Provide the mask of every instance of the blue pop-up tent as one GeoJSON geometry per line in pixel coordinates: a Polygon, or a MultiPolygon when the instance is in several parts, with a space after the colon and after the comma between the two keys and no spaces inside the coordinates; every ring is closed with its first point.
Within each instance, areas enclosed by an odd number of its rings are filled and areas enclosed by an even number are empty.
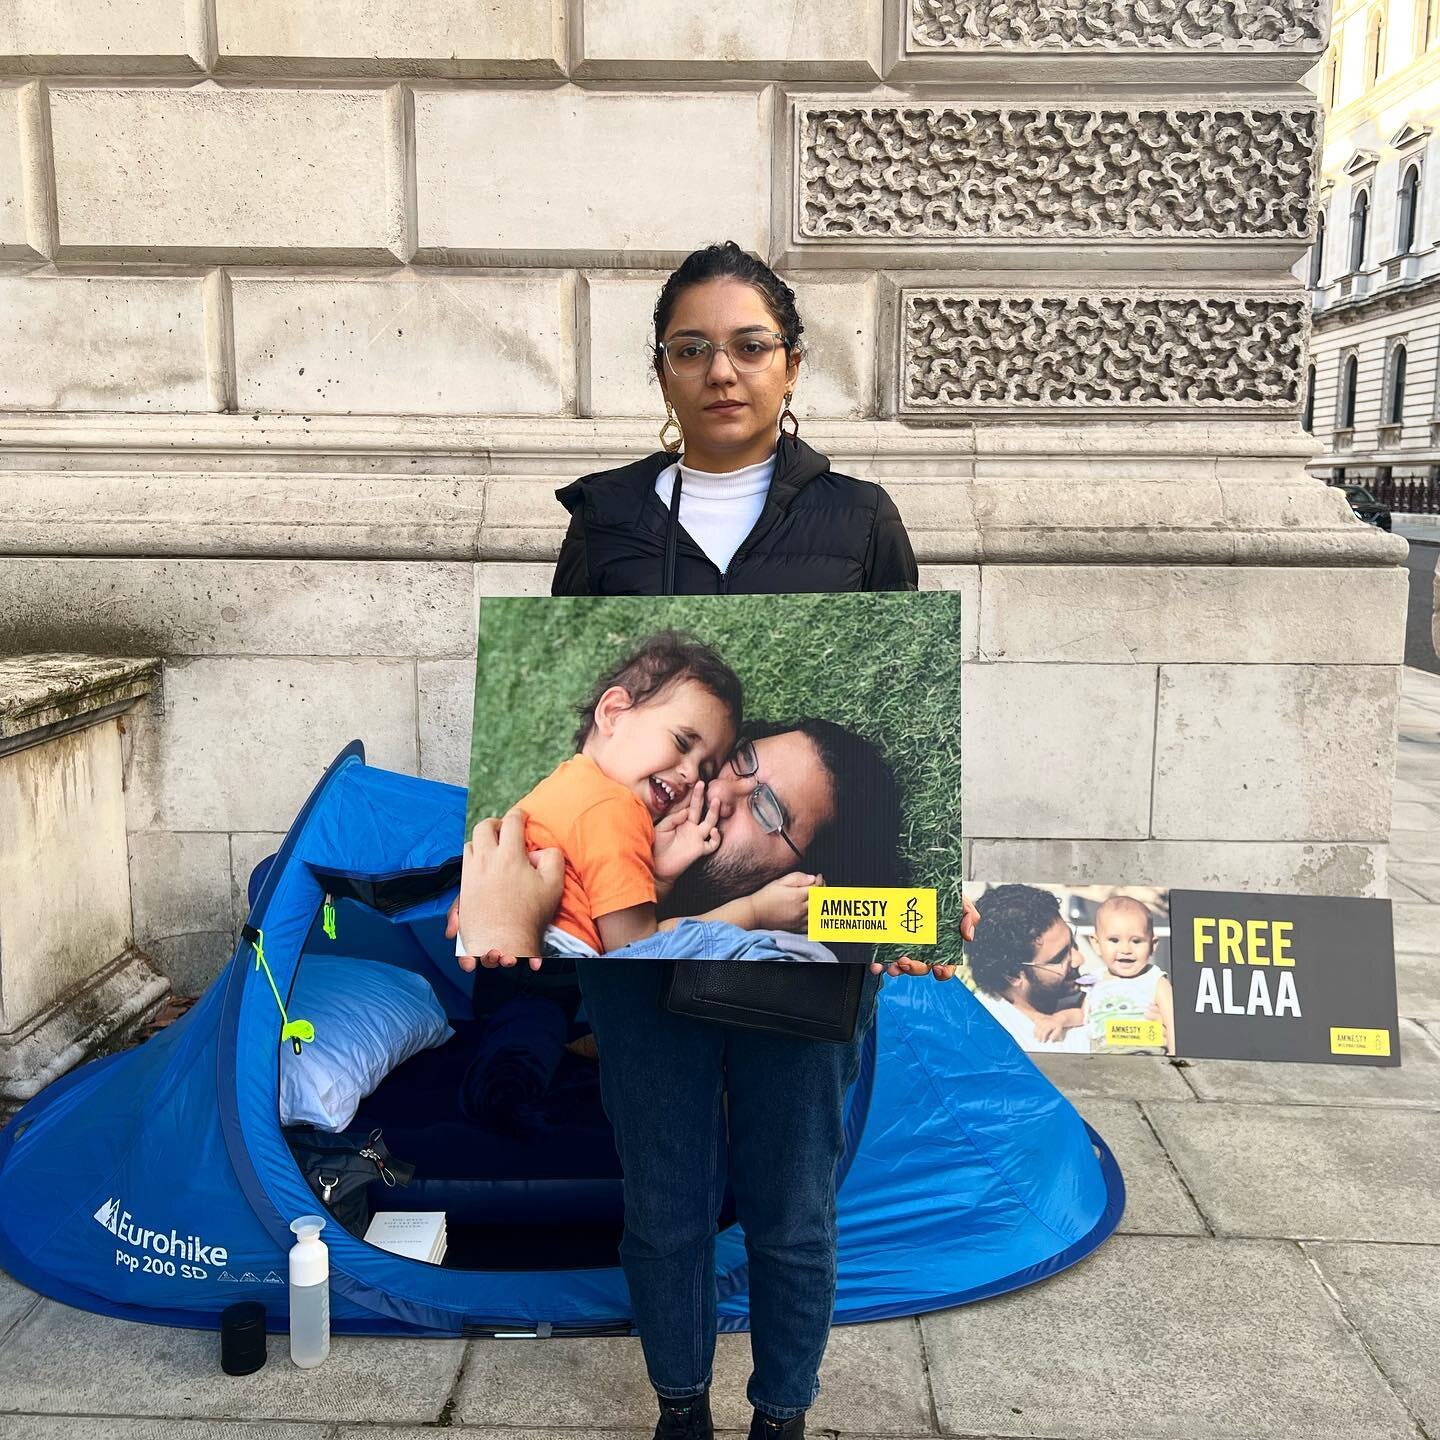
{"type": "MultiPolygon", "coordinates": [[[[393,1154],[418,1165],[415,1181],[381,1208],[447,1210],[453,1247],[444,1267],[394,1256],[331,1224],[332,1324],[338,1332],[385,1334],[630,1333],[633,1317],[617,1258],[620,1174],[594,1091],[578,1081],[566,1097],[565,1120],[547,1142],[487,1132],[445,1106],[446,1056],[473,1023],[470,987],[442,930],[456,887],[466,799],[462,789],[365,766],[358,741],[339,755],[305,804],[277,853],[257,874],[248,926],[228,966],[188,1013],[139,1047],[86,1064],[45,1089],[0,1132],[0,1266],[30,1288],[82,1309],[159,1323],[213,1328],[223,1308],[241,1298],[264,1302],[273,1328],[285,1328],[289,1221],[319,1208],[280,1126],[278,1080],[283,1021],[277,998],[290,995],[306,956],[326,952],[395,964],[427,976],[457,1027],[457,1040],[406,1062],[363,1105],[357,1124],[381,1123],[393,1154]],[[337,924],[321,924],[328,896],[337,924]]],[[[1124,1206],[1123,1182],[1109,1150],[960,983],[910,979],[887,982],[848,1103],[840,1204],[837,1324],[907,1315],[960,1304],[1032,1283],[1076,1262],[1110,1235],[1124,1206]]],[[[746,1253],[742,1228],[731,1221],[718,1236],[716,1259],[722,1329],[748,1327],[746,1253]]],[[[505,983],[519,972],[479,972],[480,983],[505,983]]]]}

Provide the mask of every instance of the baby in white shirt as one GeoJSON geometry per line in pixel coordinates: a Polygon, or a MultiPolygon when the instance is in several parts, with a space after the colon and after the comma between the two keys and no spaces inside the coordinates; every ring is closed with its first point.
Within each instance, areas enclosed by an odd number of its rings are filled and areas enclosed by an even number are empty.
{"type": "Polygon", "coordinates": [[[1096,913],[1093,940],[1106,970],[1091,987],[1085,1006],[1095,1050],[1126,1048],[1106,1044],[1106,1021],[1115,1019],[1134,1020],[1154,1019],[1157,1011],[1164,1028],[1164,1053],[1174,1055],[1173,987],[1167,975],[1152,960],[1157,942],[1149,909],[1139,900],[1121,894],[1103,902],[1096,913]]]}

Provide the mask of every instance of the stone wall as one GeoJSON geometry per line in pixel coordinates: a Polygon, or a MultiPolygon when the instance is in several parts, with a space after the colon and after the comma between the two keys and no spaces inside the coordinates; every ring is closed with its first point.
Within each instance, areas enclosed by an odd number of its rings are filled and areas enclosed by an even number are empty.
{"type": "Polygon", "coordinates": [[[561,528],[555,484],[655,448],[663,407],[646,359],[648,318],[664,273],[694,247],[728,236],[772,261],[795,287],[812,350],[795,397],[805,436],[842,470],[886,483],[908,521],[928,583],[966,593],[965,819],[970,870],[992,877],[1095,876],[1381,893],[1405,592],[1399,544],[1366,529],[1303,466],[1316,447],[1298,428],[1308,307],[1290,268],[1311,233],[1318,112],[1298,81],[1324,48],[1325,11],[1311,0],[1256,6],[965,0],[741,0],[720,9],[631,0],[473,7],[402,0],[139,0],[106,8],[24,0],[0,24],[0,335],[0,648],[164,655],[164,687],[131,735],[128,820],[137,935],[184,990],[201,984],[228,953],[249,866],[272,847],[327,760],[357,734],[376,763],[464,783],[475,597],[544,591],[561,528]]]}

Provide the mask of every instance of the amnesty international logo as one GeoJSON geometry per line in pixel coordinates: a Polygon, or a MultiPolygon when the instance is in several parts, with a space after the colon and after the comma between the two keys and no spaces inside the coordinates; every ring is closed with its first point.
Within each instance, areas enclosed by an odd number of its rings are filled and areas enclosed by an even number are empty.
{"type": "Polygon", "coordinates": [[[890,942],[918,946],[937,944],[937,890],[881,887],[812,887],[809,893],[807,938],[823,942],[890,942]]]}
{"type": "Polygon", "coordinates": [[[905,910],[900,921],[901,927],[912,937],[916,935],[924,925],[924,918],[920,910],[917,897],[911,896],[907,902],[905,910]]]}

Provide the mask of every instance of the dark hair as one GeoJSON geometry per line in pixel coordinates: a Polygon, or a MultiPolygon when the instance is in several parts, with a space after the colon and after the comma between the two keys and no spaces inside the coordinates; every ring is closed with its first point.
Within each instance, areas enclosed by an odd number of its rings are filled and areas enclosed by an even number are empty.
{"type": "Polygon", "coordinates": [[[654,348],[652,358],[657,371],[664,361],[659,347],[679,296],[691,286],[718,278],[734,278],[752,285],[759,290],[790,354],[803,347],[800,338],[804,328],[796,308],[794,291],[765,263],[744,250],[732,239],[693,251],[666,279],[654,308],[654,348]]]}
{"type": "Polygon", "coordinates": [[[829,720],[809,717],[788,723],[746,722],[741,729],[742,738],[759,740],[794,731],[805,734],[813,744],[830,779],[836,801],[834,817],[816,833],[804,854],[806,871],[824,875],[827,885],[897,886],[906,882],[906,869],[899,849],[902,813],[897,783],[891,766],[874,743],[829,720]]]}
{"type": "Polygon", "coordinates": [[[972,976],[979,988],[1000,998],[1008,985],[1018,978],[1022,967],[1032,959],[1036,942],[1061,916],[1059,900],[1050,892],[1022,884],[1003,884],[985,892],[976,905],[983,922],[976,927],[976,938],[965,945],[972,976]]]}
{"type": "Polygon", "coordinates": [[[686,679],[698,683],[724,705],[738,728],[743,711],[742,682],[712,648],[672,629],[649,635],[628,657],[600,677],[584,702],[576,708],[581,721],[575,735],[575,751],[581,751],[594,729],[594,712],[605,691],[616,685],[626,690],[634,707],[656,699],[664,690],[686,679]]]}

